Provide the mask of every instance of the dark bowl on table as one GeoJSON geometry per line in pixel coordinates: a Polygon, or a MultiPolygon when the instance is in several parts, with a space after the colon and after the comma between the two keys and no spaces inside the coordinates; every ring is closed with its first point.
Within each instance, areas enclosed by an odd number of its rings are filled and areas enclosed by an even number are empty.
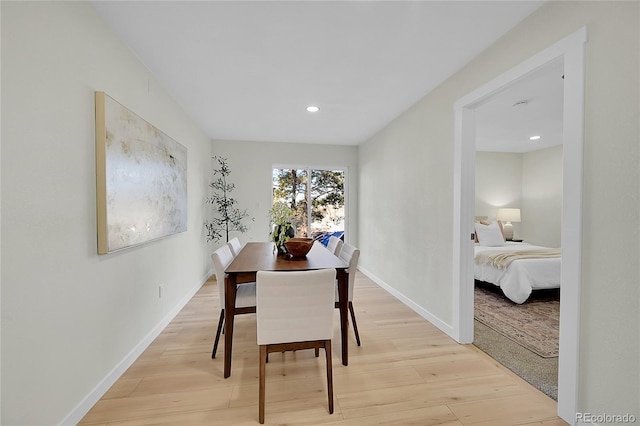
{"type": "Polygon", "coordinates": [[[294,257],[305,257],[310,250],[314,242],[313,238],[306,238],[298,237],[296,238],[292,238],[284,243],[285,246],[289,254],[294,257]]]}

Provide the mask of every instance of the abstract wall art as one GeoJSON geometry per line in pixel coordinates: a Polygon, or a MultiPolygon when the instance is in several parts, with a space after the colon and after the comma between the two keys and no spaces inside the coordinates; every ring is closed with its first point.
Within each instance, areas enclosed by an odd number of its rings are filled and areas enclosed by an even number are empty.
{"type": "Polygon", "coordinates": [[[183,146],[120,104],[103,92],[95,92],[96,127],[97,236],[98,254],[106,254],[145,243],[160,238],[186,231],[187,227],[187,149],[183,146]]]}

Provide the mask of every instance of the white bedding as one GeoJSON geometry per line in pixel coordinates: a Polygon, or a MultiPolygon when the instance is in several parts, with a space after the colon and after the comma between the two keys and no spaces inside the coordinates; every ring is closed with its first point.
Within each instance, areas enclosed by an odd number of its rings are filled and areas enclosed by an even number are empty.
{"type": "MultiPolygon", "coordinates": [[[[498,269],[486,264],[474,264],[474,279],[490,283],[500,287],[505,295],[514,302],[520,304],[526,301],[534,289],[560,288],[560,280],[561,258],[546,258],[542,259],[521,259],[515,260],[505,269],[498,269]]],[[[545,248],[525,243],[506,242],[504,246],[498,247],[489,247],[475,244],[475,254],[482,252],[491,252],[518,251],[545,248]]]]}

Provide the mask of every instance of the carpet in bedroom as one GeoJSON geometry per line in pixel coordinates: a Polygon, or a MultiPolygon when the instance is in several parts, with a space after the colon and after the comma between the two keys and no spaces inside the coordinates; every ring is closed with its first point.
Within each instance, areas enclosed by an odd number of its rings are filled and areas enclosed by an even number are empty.
{"type": "Polygon", "coordinates": [[[542,357],[558,357],[559,307],[559,289],[534,291],[530,297],[525,303],[518,305],[506,298],[498,288],[476,283],[475,290],[474,313],[475,319],[499,333],[530,350],[542,357]]]}
{"type": "Polygon", "coordinates": [[[533,386],[551,398],[557,401],[558,383],[558,358],[543,358],[530,351],[479,322],[475,321],[474,332],[475,336],[473,344],[492,358],[512,371],[533,386]]]}
{"type": "Polygon", "coordinates": [[[551,290],[540,293],[534,292],[531,299],[522,305],[518,305],[505,298],[499,290],[476,284],[475,310],[474,345],[511,370],[535,387],[557,401],[558,357],[557,359],[559,312],[559,290],[551,290]],[[516,326],[514,318],[524,319],[523,329],[528,330],[536,327],[531,324],[549,323],[541,327],[549,334],[537,332],[527,338],[516,340],[526,334],[522,331],[514,331],[516,326]],[[540,356],[528,348],[532,341],[536,341],[537,350],[546,354],[546,357],[540,356]],[[481,315],[486,322],[492,321],[492,326],[503,329],[499,332],[477,319],[481,315]],[[492,307],[497,309],[491,315],[486,311],[492,307]],[[512,336],[506,337],[508,331],[513,331],[512,336]],[[535,315],[539,311],[544,313],[541,315],[535,315]],[[556,356],[547,356],[555,352],[556,356]]]}

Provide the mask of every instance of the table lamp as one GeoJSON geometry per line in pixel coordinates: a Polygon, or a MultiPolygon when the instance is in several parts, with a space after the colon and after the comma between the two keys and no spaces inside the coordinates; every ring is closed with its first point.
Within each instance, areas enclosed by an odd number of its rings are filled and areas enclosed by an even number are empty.
{"type": "Polygon", "coordinates": [[[520,209],[516,208],[499,208],[497,214],[497,220],[503,221],[503,230],[505,239],[509,241],[513,239],[513,229],[512,222],[520,222],[521,220],[520,209]]]}

